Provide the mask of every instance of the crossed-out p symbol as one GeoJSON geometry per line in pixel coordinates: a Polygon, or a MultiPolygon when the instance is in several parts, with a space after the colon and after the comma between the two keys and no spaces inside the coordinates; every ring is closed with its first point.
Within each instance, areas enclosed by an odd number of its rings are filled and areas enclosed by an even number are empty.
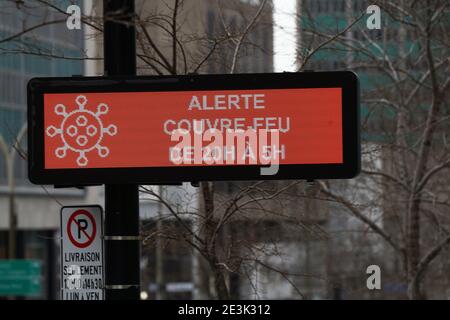
{"type": "Polygon", "coordinates": [[[95,238],[97,229],[95,220],[91,213],[83,209],[75,211],[68,220],[67,225],[67,234],[69,239],[74,246],[78,248],[86,248],[91,245],[95,238]]]}
{"type": "Polygon", "coordinates": [[[81,239],[82,237],[82,232],[84,232],[85,234],[88,224],[87,220],[82,218],[79,218],[76,223],[78,227],[78,239],[81,239]]]}

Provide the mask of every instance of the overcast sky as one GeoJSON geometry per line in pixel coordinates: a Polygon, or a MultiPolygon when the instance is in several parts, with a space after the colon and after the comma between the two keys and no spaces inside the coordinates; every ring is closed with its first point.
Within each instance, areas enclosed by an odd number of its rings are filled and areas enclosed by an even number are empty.
{"type": "Polygon", "coordinates": [[[274,47],[275,53],[274,66],[275,72],[290,71],[296,71],[295,65],[296,35],[296,21],[295,17],[296,7],[296,0],[274,0],[274,20],[275,24],[274,33],[274,47]]]}

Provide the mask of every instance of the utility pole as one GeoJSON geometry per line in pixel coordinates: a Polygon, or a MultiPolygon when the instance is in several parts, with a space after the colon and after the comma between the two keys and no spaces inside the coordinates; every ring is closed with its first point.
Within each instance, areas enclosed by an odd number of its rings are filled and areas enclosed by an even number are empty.
{"type": "MultiPolygon", "coordinates": [[[[105,292],[106,300],[138,300],[140,296],[140,249],[139,226],[139,200],[138,185],[130,184],[107,184],[105,188],[105,292]]],[[[134,0],[104,0],[103,5],[104,33],[104,70],[106,76],[131,76],[136,74],[135,9],[134,0]]]]}

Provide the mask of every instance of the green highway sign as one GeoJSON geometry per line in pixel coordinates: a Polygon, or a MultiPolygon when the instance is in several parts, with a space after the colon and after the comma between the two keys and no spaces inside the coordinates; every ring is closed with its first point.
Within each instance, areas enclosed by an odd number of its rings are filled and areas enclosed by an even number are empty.
{"type": "Polygon", "coordinates": [[[38,296],[41,292],[41,265],[39,261],[35,260],[0,260],[0,296],[38,296]]]}

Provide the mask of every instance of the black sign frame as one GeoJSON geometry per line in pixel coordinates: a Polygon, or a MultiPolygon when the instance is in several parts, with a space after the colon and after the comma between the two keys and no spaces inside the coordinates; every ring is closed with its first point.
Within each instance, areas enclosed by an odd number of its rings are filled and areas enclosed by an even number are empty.
{"type": "Polygon", "coordinates": [[[140,184],[240,180],[331,179],[349,179],[354,177],[360,172],[361,154],[360,148],[359,81],[355,73],[348,71],[329,72],[271,73],[259,74],[203,75],[117,77],[89,77],[33,78],[28,82],[28,171],[30,181],[35,184],[74,185],[80,186],[84,185],[133,183],[140,184]],[[280,165],[277,175],[261,175],[260,171],[261,165],[182,166],[138,168],[88,168],[66,169],[44,169],[44,109],[43,97],[45,93],[110,92],[173,91],[191,91],[260,89],[319,88],[331,88],[342,87],[343,164],[298,164],[280,165]]]}

